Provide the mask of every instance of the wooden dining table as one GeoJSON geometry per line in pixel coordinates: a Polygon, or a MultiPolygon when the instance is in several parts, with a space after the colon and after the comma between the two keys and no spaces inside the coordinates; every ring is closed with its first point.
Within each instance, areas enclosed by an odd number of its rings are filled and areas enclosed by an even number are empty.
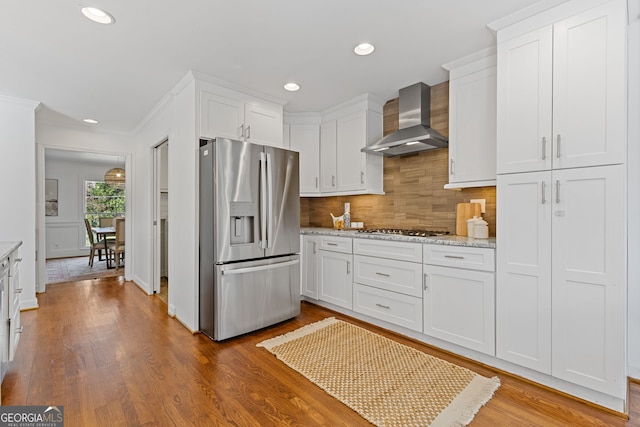
{"type": "MultiPolygon", "coordinates": [[[[115,237],[116,233],[116,228],[112,226],[110,227],[92,227],[91,229],[96,235],[97,240],[100,241],[101,239],[104,240],[104,244],[105,256],[107,264],[107,268],[114,268],[109,261],[107,242],[107,238],[111,236],[115,237]]],[[[101,259],[99,253],[99,261],[101,259]]]]}

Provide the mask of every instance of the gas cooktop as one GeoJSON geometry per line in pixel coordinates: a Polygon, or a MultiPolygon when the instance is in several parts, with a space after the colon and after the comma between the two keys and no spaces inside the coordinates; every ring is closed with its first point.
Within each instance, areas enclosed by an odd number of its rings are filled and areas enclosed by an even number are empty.
{"type": "Polygon", "coordinates": [[[383,228],[379,228],[375,229],[361,229],[357,231],[362,233],[379,234],[391,234],[407,236],[428,237],[445,235],[449,235],[449,231],[420,230],[403,229],[383,228]]]}

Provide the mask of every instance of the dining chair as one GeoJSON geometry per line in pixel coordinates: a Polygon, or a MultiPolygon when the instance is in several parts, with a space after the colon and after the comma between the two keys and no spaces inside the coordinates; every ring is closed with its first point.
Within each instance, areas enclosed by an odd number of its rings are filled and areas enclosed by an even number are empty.
{"type": "Polygon", "coordinates": [[[107,258],[112,257],[116,265],[116,269],[119,269],[121,258],[124,262],[125,250],[125,218],[117,218],[115,221],[115,238],[112,242],[108,243],[109,254],[107,258]]]}
{"type": "Polygon", "coordinates": [[[114,218],[112,217],[103,217],[99,218],[99,226],[102,227],[113,227],[114,225],[114,218]]]}
{"type": "Polygon", "coordinates": [[[85,218],[84,220],[89,240],[90,247],[89,262],[89,266],[93,267],[95,252],[98,251],[100,256],[101,251],[105,248],[105,240],[98,240],[95,236],[90,224],[89,220],[85,218]]]}

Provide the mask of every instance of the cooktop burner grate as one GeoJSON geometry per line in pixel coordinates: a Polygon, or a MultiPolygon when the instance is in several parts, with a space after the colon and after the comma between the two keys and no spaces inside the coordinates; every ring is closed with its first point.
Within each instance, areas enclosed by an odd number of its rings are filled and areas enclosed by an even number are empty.
{"type": "Polygon", "coordinates": [[[374,229],[362,229],[357,231],[362,233],[381,234],[391,234],[407,236],[430,237],[435,236],[448,235],[449,231],[420,230],[405,229],[383,228],[378,228],[374,229]]]}

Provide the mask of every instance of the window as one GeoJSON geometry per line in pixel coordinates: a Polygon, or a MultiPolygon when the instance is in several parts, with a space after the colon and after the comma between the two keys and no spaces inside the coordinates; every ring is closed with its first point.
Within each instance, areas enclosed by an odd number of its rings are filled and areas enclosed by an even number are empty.
{"type": "Polygon", "coordinates": [[[101,181],[85,181],[84,192],[84,214],[92,226],[100,226],[100,218],[112,218],[116,216],[125,216],[125,190],[123,185],[111,184],[101,181]]]}

